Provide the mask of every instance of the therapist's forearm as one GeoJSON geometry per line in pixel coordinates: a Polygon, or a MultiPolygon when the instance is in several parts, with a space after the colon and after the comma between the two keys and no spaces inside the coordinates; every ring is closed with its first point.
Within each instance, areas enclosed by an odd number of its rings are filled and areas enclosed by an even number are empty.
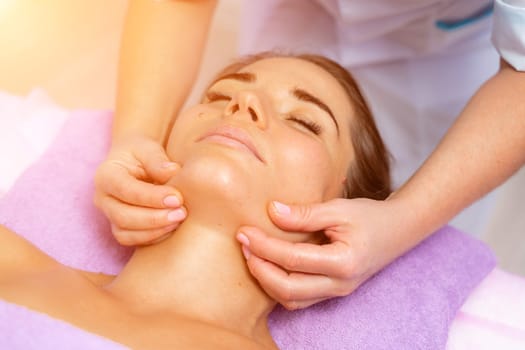
{"type": "Polygon", "coordinates": [[[473,97],[436,149],[422,166],[391,198],[403,204],[412,217],[407,220],[413,223],[406,233],[413,235],[412,239],[418,241],[446,223],[463,209],[502,183],[520,168],[525,162],[525,73],[518,72],[502,62],[502,67],[498,73],[483,85],[473,97]]]}
{"type": "Polygon", "coordinates": [[[172,120],[182,106],[190,91],[199,69],[209,27],[217,1],[206,0],[184,1],[166,0],[162,1],[146,0],[130,0],[121,43],[118,77],[116,108],[113,127],[113,140],[135,134],[147,136],[163,142],[167,136],[172,120]]]}

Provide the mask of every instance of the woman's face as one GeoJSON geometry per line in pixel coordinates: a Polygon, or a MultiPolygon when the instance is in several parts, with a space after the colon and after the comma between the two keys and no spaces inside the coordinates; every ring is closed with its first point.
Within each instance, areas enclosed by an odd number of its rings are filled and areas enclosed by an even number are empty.
{"type": "Polygon", "coordinates": [[[341,196],[347,169],[353,157],[349,128],[353,114],[352,106],[344,90],[332,76],[317,65],[300,59],[279,57],[262,59],[243,68],[239,72],[221,77],[207,91],[201,103],[180,114],[172,130],[167,148],[169,157],[182,165],[181,175],[204,186],[209,196],[218,190],[240,204],[256,201],[263,207],[271,200],[278,200],[289,203],[311,203],[341,196]]]}

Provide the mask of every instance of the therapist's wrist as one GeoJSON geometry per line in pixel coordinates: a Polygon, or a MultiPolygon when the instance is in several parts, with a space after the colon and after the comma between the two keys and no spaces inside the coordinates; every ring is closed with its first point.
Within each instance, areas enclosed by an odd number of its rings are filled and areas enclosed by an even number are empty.
{"type": "Polygon", "coordinates": [[[168,135],[168,129],[170,129],[170,120],[167,118],[150,118],[133,115],[123,115],[117,111],[114,116],[114,121],[112,129],[112,144],[121,143],[124,141],[135,138],[147,138],[163,144],[168,135]]]}
{"type": "Polygon", "coordinates": [[[412,193],[409,193],[401,188],[391,193],[384,202],[388,209],[388,212],[391,213],[392,227],[399,239],[405,241],[408,247],[411,248],[442,226],[442,223],[434,217],[432,211],[428,209],[428,203],[424,203],[424,198],[420,198],[412,193]]]}

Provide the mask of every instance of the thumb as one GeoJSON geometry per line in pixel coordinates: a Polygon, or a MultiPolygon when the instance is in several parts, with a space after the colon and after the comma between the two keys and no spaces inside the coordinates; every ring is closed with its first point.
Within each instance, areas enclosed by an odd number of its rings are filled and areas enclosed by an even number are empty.
{"type": "Polygon", "coordinates": [[[177,163],[171,161],[168,157],[163,147],[159,143],[151,142],[141,148],[140,152],[137,156],[139,159],[149,177],[155,182],[162,183],[166,183],[180,167],[177,163]]]}
{"type": "Polygon", "coordinates": [[[277,201],[273,201],[269,205],[268,209],[269,215],[274,224],[286,231],[309,232],[324,230],[334,226],[340,224],[341,218],[337,213],[339,212],[332,201],[323,203],[295,205],[288,205],[277,201]]]}

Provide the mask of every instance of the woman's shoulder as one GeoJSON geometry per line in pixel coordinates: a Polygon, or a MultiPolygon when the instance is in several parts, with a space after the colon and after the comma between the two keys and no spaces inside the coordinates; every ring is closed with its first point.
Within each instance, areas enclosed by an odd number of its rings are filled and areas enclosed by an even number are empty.
{"type": "Polygon", "coordinates": [[[17,278],[22,275],[36,273],[40,271],[45,271],[56,268],[62,265],[50,256],[46,254],[24,238],[2,225],[0,225],[0,283],[4,283],[10,280],[17,278]]]}
{"type": "Polygon", "coordinates": [[[108,315],[115,309],[98,286],[103,279],[101,275],[85,273],[74,269],[62,264],[19,235],[5,227],[0,225],[0,299],[8,302],[26,307],[31,310],[43,313],[49,316],[63,320],[77,326],[89,325],[95,329],[99,319],[112,319],[108,315]]]}
{"type": "Polygon", "coordinates": [[[98,273],[84,271],[71,268],[65,266],[21,236],[4,226],[0,224],[0,283],[29,274],[33,275],[58,269],[67,269],[75,271],[86,278],[95,285],[99,286],[107,284],[113,280],[114,276],[98,273]]]}

